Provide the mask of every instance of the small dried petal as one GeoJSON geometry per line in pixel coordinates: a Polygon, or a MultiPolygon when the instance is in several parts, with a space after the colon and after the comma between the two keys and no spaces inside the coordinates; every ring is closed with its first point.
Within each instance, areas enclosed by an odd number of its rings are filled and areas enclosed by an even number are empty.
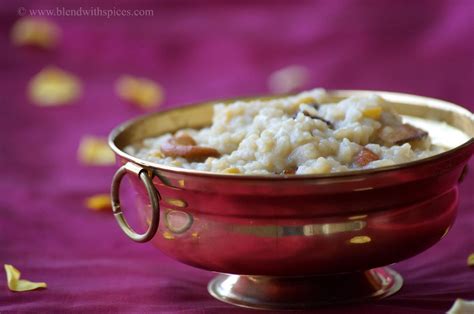
{"type": "Polygon", "coordinates": [[[11,35],[12,41],[15,45],[22,46],[34,46],[46,49],[50,49],[55,47],[59,41],[61,34],[60,28],[56,24],[49,20],[30,17],[25,17],[16,21],[12,28],[11,35]]]}
{"type": "Polygon", "coordinates": [[[371,242],[371,238],[368,236],[355,236],[349,240],[350,243],[355,244],[362,244],[371,242]]]}
{"type": "Polygon", "coordinates": [[[164,98],[164,93],[163,89],[160,85],[153,81],[148,79],[143,78],[139,78],[126,75],[119,78],[116,83],[116,92],[121,99],[143,108],[147,109],[148,108],[155,107],[159,106],[162,102],[164,98]]]}
{"type": "Polygon", "coordinates": [[[35,75],[30,82],[28,88],[29,99],[35,104],[39,106],[56,106],[68,104],[78,99],[81,94],[81,83],[77,77],[56,67],[47,67],[35,75]]]}
{"type": "Polygon", "coordinates": [[[44,282],[33,282],[26,280],[20,278],[21,274],[19,270],[14,267],[14,266],[9,264],[5,264],[4,267],[6,273],[7,279],[8,288],[12,291],[16,292],[29,291],[34,290],[40,288],[46,288],[47,284],[44,282]]]}
{"type": "Polygon", "coordinates": [[[227,168],[222,171],[222,173],[231,174],[239,174],[241,173],[239,169],[235,167],[229,167],[231,168],[227,168]]]}
{"type": "Polygon", "coordinates": [[[468,256],[467,261],[467,265],[470,267],[474,267],[474,253],[472,253],[468,256]]]}
{"type": "Polygon", "coordinates": [[[268,80],[268,85],[271,92],[276,93],[288,93],[295,90],[303,87],[307,82],[309,77],[309,73],[308,69],[302,66],[296,65],[292,65],[281,69],[272,73],[268,80]]]}
{"type": "Polygon", "coordinates": [[[379,119],[382,113],[382,107],[376,106],[378,107],[372,107],[368,108],[363,111],[363,114],[365,117],[377,120],[379,119]]]}
{"type": "Polygon", "coordinates": [[[87,198],[85,201],[85,206],[90,209],[97,211],[107,210],[111,210],[111,199],[109,194],[97,194],[87,198]]]}
{"type": "Polygon", "coordinates": [[[453,305],[448,311],[447,314],[470,314],[474,313],[474,301],[469,301],[461,299],[457,299],[453,305]]]}
{"type": "Polygon", "coordinates": [[[111,165],[115,164],[115,156],[113,152],[109,147],[105,138],[101,138],[90,136],[84,136],[81,140],[79,145],[78,152],[78,158],[80,162],[86,165],[111,165]]]}
{"type": "Polygon", "coordinates": [[[356,155],[354,162],[357,165],[361,167],[365,166],[369,163],[373,161],[381,159],[379,157],[379,156],[370,150],[364,147],[363,147],[361,151],[356,155]]]}

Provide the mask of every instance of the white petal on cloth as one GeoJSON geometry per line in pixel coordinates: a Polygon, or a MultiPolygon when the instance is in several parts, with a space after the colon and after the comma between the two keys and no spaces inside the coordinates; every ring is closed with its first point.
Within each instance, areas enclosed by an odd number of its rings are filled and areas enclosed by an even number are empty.
{"type": "Polygon", "coordinates": [[[461,299],[457,299],[451,308],[451,309],[448,310],[447,314],[473,314],[474,312],[474,301],[469,301],[461,299]]]}

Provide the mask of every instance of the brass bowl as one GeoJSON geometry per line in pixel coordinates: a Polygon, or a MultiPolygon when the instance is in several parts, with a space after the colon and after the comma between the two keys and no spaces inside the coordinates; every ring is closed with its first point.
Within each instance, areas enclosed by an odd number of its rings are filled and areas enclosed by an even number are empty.
{"type": "Polygon", "coordinates": [[[331,100],[340,100],[351,95],[377,93],[392,104],[400,114],[421,119],[436,124],[445,123],[457,129],[444,143],[455,147],[433,157],[399,165],[375,169],[323,175],[243,175],[211,173],[166,166],[139,159],[124,152],[124,147],[145,138],[184,128],[198,128],[210,125],[214,102],[190,106],[152,114],[124,123],[111,132],[109,143],[122,165],[113,179],[112,188],[113,209],[119,225],[128,236],[138,242],[151,241],[165,254],[188,265],[220,273],[208,286],[209,292],[216,298],[236,305],[259,308],[299,308],[385,297],[398,291],[402,285],[402,276],[384,266],[409,258],[431,247],[447,233],[454,220],[459,199],[458,183],[466,170],[466,164],[474,151],[474,115],[464,108],[441,100],[399,93],[339,90],[329,92],[331,100]],[[122,213],[118,192],[121,179],[127,173],[138,194],[138,211],[148,229],[145,234],[136,234],[126,222],[122,213]]]}

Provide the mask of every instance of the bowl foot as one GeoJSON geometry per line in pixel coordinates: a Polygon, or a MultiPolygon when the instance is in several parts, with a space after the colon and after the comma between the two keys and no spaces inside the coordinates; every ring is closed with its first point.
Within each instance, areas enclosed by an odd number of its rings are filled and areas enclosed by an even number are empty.
{"type": "Polygon", "coordinates": [[[209,293],[218,300],[238,306],[262,309],[296,309],[309,308],[333,304],[338,304],[365,301],[387,297],[395,293],[402,287],[403,279],[396,271],[386,267],[360,272],[320,276],[294,277],[251,276],[239,275],[231,275],[221,274],[211,280],[208,286],[209,293]]]}

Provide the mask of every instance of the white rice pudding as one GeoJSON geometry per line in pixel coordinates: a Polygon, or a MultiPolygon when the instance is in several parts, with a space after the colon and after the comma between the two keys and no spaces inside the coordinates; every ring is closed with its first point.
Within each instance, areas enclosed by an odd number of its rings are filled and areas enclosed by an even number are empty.
{"type": "Polygon", "coordinates": [[[159,137],[146,139],[141,143],[125,148],[126,152],[142,159],[165,165],[219,173],[252,174],[322,174],[388,166],[408,162],[427,157],[444,150],[440,147],[431,145],[431,140],[426,132],[402,123],[401,117],[392,110],[389,104],[377,95],[351,97],[336,103],[328,103],[325,89],[316,89],[288,97],[268,100],[237,101],[229,104],[215,104],[212,126],[198,130],[192,129],[183,129],[174,134],[165,134],[159,137]],[[211,148],[219,154],[206,156],[205,152],[198,158],[191,158],[187,155],[180,155],[181,150],[190,151],[201,147],[211,148]],[[173,140],[184,135],[195,140],[193,144],[182,145],[173,140]]]}

